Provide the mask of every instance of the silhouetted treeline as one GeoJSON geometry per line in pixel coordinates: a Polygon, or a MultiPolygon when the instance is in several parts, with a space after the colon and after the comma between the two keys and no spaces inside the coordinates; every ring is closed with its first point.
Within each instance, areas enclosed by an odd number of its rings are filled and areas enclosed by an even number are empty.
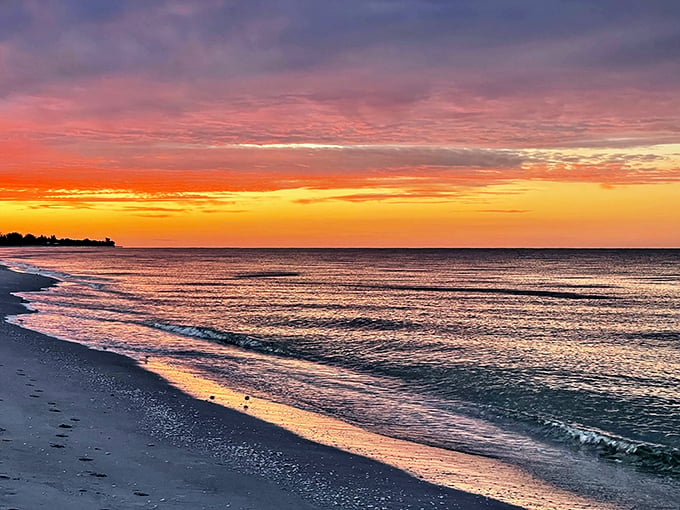
{"type": "Polygon", "coordinates": [[[23,235],[17,232],[12,232],[7,234],[0,233],[0,246],[98,246],[115,247],[115,242],[107,237],[105,240],[92,240],[87,238],[83,239],[57,238],[54,234],[48,237],[44,235],[37,236],[30,234],[23,235]]]}

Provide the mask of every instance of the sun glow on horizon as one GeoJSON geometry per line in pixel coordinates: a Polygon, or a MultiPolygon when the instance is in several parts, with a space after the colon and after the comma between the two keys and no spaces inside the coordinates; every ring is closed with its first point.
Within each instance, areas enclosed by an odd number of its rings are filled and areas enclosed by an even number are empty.
{"type": "Polygon", "coordinates": [[[680,184],[604,187],[598,184],[524,181],[492,186],[480,191],[459,192],[455,197],[440,195],[410,196],[408,190],[382,188],[318,190],[305,188],[267,192],[246,192],[206,195],[199,199],[159,198],[149,201],[148,197],[117,193],[114,198],[82,201],[63,200],[47,201],[0,201],[0,218],[16,218],[11,229],[27,232],[55,231],[64,236],[85,237],[100,233],[117,241],[121,246],[310,247],[524,247],[677,247],[676,226],[679,220],[673,205],[680,194],[680,184]]]}

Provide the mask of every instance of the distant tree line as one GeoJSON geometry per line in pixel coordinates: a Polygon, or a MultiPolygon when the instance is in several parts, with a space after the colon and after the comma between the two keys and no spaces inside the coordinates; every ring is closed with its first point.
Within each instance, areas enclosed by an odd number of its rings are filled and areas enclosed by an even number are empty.
{"type": "Polygon", "coordinates": [[[48,237],[44,235],[37,236],[30,234],[23,235],[17,232],[12,232],[7,234],[0,233],[0,246],[98,246],[115,247],[115,242],[107,237],[105,240],[92,240],[87,238],[83,239],[57,238],[54,234],[48,237]]]}

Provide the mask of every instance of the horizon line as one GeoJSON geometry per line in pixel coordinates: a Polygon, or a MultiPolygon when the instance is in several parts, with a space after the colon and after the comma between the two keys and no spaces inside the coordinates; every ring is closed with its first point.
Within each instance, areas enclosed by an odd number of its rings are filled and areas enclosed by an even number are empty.
{"type": "MultiPolygon", "coordinates": [[[[115,245],[114,249],[120,248],[129,249],[238,249],[242,250],[257,249],[262,249],[273,250],[279,249],[338,250],[680,250],[680,246],[671,247],[657,246],[635,247],[607,246],[595,247],[573,246],[541,246],[537,247],[527,246],[417,246],[297,246],[133,246],[115,245]]],[[[66,245],[62,248],[69,248],[66,245]]]]}

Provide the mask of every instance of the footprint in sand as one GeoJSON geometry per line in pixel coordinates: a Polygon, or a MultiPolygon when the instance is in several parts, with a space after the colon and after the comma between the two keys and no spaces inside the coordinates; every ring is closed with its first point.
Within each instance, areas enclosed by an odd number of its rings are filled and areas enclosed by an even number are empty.
{"type": "Polygon", "coordinates": [[[100,478],[104,478],[108,476],[106,474],[92,471],[86,471],[82,474],[85,474],[90,476],[100,478]]]}

